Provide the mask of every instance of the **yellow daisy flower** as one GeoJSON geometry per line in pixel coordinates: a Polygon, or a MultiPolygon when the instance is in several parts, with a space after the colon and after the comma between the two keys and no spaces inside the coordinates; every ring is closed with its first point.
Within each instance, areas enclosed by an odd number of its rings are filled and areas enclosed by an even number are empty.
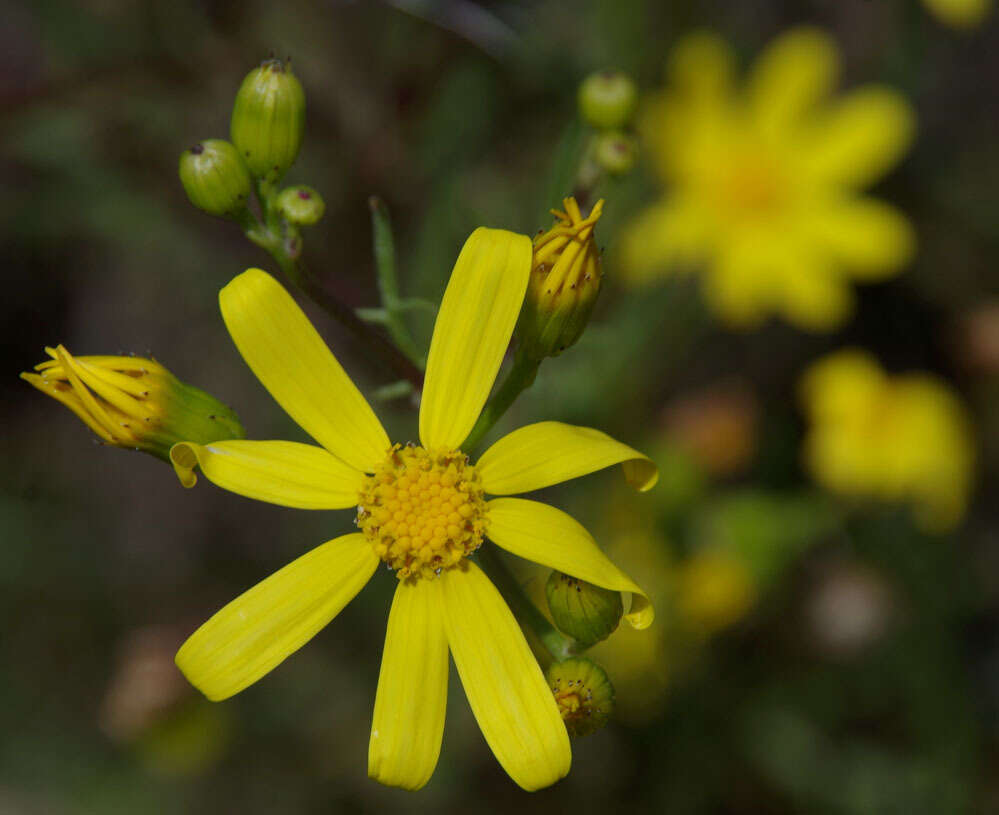
{"type": "Polygon", "coordinates": [[[956,525],[964,515],[972,482],[974,450],[969,418],[963,405],[946,383],[928,374],[887,375],[873,357],[860,350],[842,350],[818,361],[804,374],[800,393],[811,423],[804,449],[805,462],[818,481],[835,492],[853,496],[869,496],[888,501],[913,501],[920,525],[930,531],[944,531],[956,525]]]}
{"type": "Polygon", "coordinates": [[[428,781],[438,760],[443,730],[450,650],[473,712],[492,751],[514,782],[531,791],[563,778],[571,766],[568,737],[553,696],[519,626],[497,590],[470,557],[486,537],[505,550],[595,584],[632,595],[628,619],[637,629],[650,625],[654,613],[645,593],[606,557],[586,530],[567,514],[545,504],[505,496],[531,491],[621,463],[627,480],[640,491],[653,487],[659,473],[647,457],[594,429],[547,421],[522,427],[494,443],[474,464],[460,451],[491,390],[520,311],[531,267],[532,245],[528,237],[481,227],[469,237],[456,263],[438,315],[431,344],[419,419],[420,445],[392,445],[376,415],[285,289],[262,270],[248,270],[220,291],[221,313],[241,355],[278,403],[321,446],[281,441],[229,441],[202,445],[183,443],[173,447],[172,460],[184,484],[194,484],[194,466],[218,486],[261,501],[308,509],[357,509],[358,532],[338,537],[305,554],[226,606],[194,633],[177,654],[177,664],[190,681],[214,701],[229,697],[261,678],[325,626],[365,585],[382,561],[400,578],[389,618],[370,739],[369,776],[385,784],[417,790],[428,781]]]}
{"type": "Polygon", "coordinates": [[[668,191],[664,198],[641,214],[623,235],[622,270],[636,282],[692,266],[702,271],[704,294],[713,311],[734,327],[752,327],[774,313],[807,330],[831,330],[850,314],[854,300],[850,281],[878,280],[894,275],[910,259],[914,248],[913,230],[904,216],[892,206],[859,193],[899,161],[913,138],[914,116],[904,97],[889,89],[869,84],[835,100],[828,99],[840,71],[837,49],[828,36],[817,30],[802,27],[781,35],[761,54],[743,86],[737,85],[732,51],[722,39],[706,33],[691,35],[676,48],[669,63],[669,88],[649,103],[638,123],[654,165],[668,191]]]}

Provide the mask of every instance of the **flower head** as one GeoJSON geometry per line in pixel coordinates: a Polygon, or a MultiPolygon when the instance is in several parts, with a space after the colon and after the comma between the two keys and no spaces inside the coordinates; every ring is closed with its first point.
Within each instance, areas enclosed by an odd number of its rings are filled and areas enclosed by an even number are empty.
{"type": "Polygon", "coordinates": [[[671,56],[668,88],[647,105],[639,123],[649,153],[668,193],[638,217],[627,230],[622,245],[622,271],[635,281],[693,266],[702,272],[704,296],[720,318],[737,327],[753,326],[774,313],[803,328],[824,331],[842,322],[852,310],[852,282],[885,278],[898,272],[912,255],[914,240],[909,222],[893,207],[860,193],[901,159],[913,137],[913,113],[903,96],[887,88],[866,85],[838,99],[829,99],[839,71],[838,52],[829,38],[818,30],[802,28],[780,35],[757,60],[744,86],[737,85],[732,51],[718,36],[697,33],[682,41],[671,56]]]}
{"type": "Polygon", "coordinates": [[[953,527],[963,516],[971,485],[974,451],[967,413],[958,398],[944,382],[928,374],[887,375],[870,355],[856,350],[844,350],[821,360],[806,373],[801,385],[801,395],[811,424],[804,451],[806,463],[817,480],[831,490],[850,496],[868,496],[888,501],[913,501],[920,524],[929,530],[942,531],[953,527]]]}
{"type": "Polygon", "coordinates": [[[261,678],[325,626],[360,591],[382,561],[399,577],[389,618],[369,746],[369,775],[384,784],[416,789],[428,782],[438,759],[443,729],[450,650],[476,720],[502,767],[526,790],[550,785],[569,772],[569,740],[555,700],[510,610],[471,556],[486,539],[515,554],[631,598],[626,618],[636,629],[650,625],[654,614],[645,593],[604,555],[590,535],[573,518],[543,503],[511,497],[620,463],[630,484],[643,491],[653,486],[659,474],[648,458],[598,431],[555,422],[526,425],[496,442],[473,463],[461,450],[489,394],[518,317],[531,269],[531,243],[527,237],[481,228],[469,237],[456,263],[434,327],[419,418],[419,444],[393,445],[375,414],[288,293],[269,274],[253,269],[234,279],[219,295],[223,318],[245,361],[288,414],[323,446],[279,441],[246,441],[177,445],[170,454],[180,477],[190,484],[195,466],[216,485],[253,498],[287,506],[316,509],[356,509],[359,531],[328,541],[299,558],[226,606],[194,633],[177,654],[178,667],[212,700],[226,699],[261,678]]]}
{"type": "Polygon", "coordinates": [[[533,242],[532,269],[522,312],[517,330],[522,352],[536,360],[558,355],[578,340],[586,326],[600,290],[602,276],[600,252],[594,240],[594,229],[602,213],[604,200],[599,200],[587,216],[583,217],[575,198],[564,199],[565,211],[551,210],[557,221],[552,228],[539,234],[533,242]]]}
{"type": "Polygon", "coordinates": [[[70,409],[105,443],[116,447],[145,451],[167,461],[172,445],[185,440],[207,443],[223,439],[243,439],[244,432],[235,413],[208,393],[180,381],[156,360],[133,356],[73,356],[63,345],[44,350],[52,358],[35,366],[35,373],[23,372],[21,378],[70,409]]]}

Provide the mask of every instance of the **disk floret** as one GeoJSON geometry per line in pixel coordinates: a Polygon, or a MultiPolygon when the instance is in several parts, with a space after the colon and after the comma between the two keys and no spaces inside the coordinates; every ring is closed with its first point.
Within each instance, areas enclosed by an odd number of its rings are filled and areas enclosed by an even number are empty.
{"type": "Polygon", "coordinates": [[[459,563],[481,545],[486,525],[485,501],[479,475],[464,454],[454,450],[395,445],[390,450],[383,464],[367,477],[359,499],[357,524],[378,555],[396,574],[400,580],[421,577],[431,579],[459,563]]]}

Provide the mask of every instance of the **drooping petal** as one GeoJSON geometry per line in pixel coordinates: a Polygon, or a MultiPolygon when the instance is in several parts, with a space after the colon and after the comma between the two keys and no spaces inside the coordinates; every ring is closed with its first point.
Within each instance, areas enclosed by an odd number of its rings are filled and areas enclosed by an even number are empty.
{"type": "Polygon", "coordinates": [[[523,426],[495,442],[481,457],[476,465],[486,492],[497,495],[507,495],[527,492],[582,476],[621,462],[627,482],[640,491],[651,489],[658,480],[658,468],[649,458],[598,430],[551,421],[523,426]]]}
{"type": "Polygon", "coordinates": [[[176,663],[188,680],[211,700],[218,701],[234,695],[262,677],[303,645],[334,618],[369,580],[379,562],[371,546],[360,533],[352,533],[327,542],[300,557],[232,601],[201,626],[184,644],[176,655],[176,663]]]}
{"type": "Polygon", "coordinates": [[[530,238],[510,232],[479,227],[468,238],[456,262],[437,317],[430,348],[420,414],[420,437],[425,447],[459,448],[474,425],[493,385],[519,314],[530,272],[532,249],[530,238]]]}
{"type": "Polygon", "coordinates": [[[425,785],[433,773],[439,757],[444,727],[448,678],[448,651],[437,588],[432,581],[418,580],[412,583],[400,580],[396,590],[389,619],[377,690],[369,748],[368,776],[386,785],[415,790],[425,785]]]}
{"type": "Polygon", "coordinates": [[[583,526],[566,513],[543,503],[518,498],[498,498],[487,503],[488,521],[487,536],[499,546],[516,555],[602,587],[631,594],[631,605],[625,617],[632,626],[639,629],[648,627],[654,619],[654,610],[645,592],[611,562],[583,526]]]}
{"type": "Polygon", "coordinates": [[[778,138],[801,117],[810,111],[832,90],[839,74],[839,60],[835,44],[823,31],[810,27],[800,27],[789,31],[776,38],[758,58],[747,81],[747,98],[753,119],[762,134],[772,140],[778,138]]]}
{"type": "Polygon", "coordinates": [[[272,276],[258,269],[250,269],[237,277],[220,291],[220,304],[223,318],[238,349],[252,371],[291,418],[331,453],[359,470],[370,471],[384,458],[390,442],[381,424],[368,404],[292,297],[272,276]]]}
{"type": "Polygon", "coordinates": [[[175,444],[170,451],[171,461],[182,484],[190,488],[196,483],[195,466],[211,481],[222,488],[250,498],[284,506],[306,509],[343,509],[356,505],[364,476],[360,471],[343,462],[321,447],[294,442],[233,440],[201,445],[190,442],[175,444]]]}
{"type": "Polygon", "coordinates": [[[896,273],[912,258],[915,248],[915,235],[911,224],[902,213],[893,206],[871,198],[849,198],[829,202],[818,206],[804,217],[800,226],[802,233],[824,251],[831,253],[836,260],[844,265],[853,279],[878,280],[896,273]]]}
{"type": "Polygon", "coordinates": [[[816,183],[851,189],[865,187],[877,180],[900,160],[911,144],[915,129],[915,116],[909,104],[901,94],[886,88],[871,86],[854,91],[814,117],[799,143],[798,162],[804,173],[816,183]]]}
{"type": "Polygon", "coordinates": [[[433,585],[439,590],[446,633],[456,666],[472,710],[486,740],[500,764],[517,784],[529,791],[549,786],[568,774],[571,761],[569,740],[552,692],[513,615],[495,587],[474,563],[468,562],[466,569],[448,569],[433,585]]]}

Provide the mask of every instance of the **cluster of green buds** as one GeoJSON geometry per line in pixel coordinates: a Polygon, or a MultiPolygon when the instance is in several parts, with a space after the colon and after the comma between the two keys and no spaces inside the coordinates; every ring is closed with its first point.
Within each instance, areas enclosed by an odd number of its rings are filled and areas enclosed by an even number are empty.
{"type": "Polygon", "coordinates": [[[636,84],[630,76],[618,70],[603,70],[590,75],[581,84],[578,91],[578,109],[583,120],[596,131],[591,141],[581,174],[605,172],[610,175],[623,175],[632,169],[637,158],[637,143],[628,130],[637,106],[638,94],[636,84]]]}
{"type": "Polygon", "coordinates": [[[568,198],[563,201],[565,211],[551,210],[557,219],[552,228],[537,235],[534,241],[532,267],[528,288],[517,329],[521,352],[528,358],[537,361],[560,354],[576,342],[587,325],[601,287],[601,253],[594,240],[594,228],[602,213],[604,200],[598,201],[587,216],[583,217],[575,198],[568,198]]]}
{"type": "Polygon", "coordinates": [[[180,180],[191,202],[206,213],[232,218],[242,223],[259,244],[278,246],[284,232],[316,223],[323,216],[324,204],[319,193],[309,187],[299,186],[278,190],[276,186],[296,160],[303,142],[305,117],[305,96],[302,86],[292,71],[290,61],[270,58],[245,77],[236,94],[230,122],[230,141],[211,139],[200,142],[181,154],[179,169],[180,180]],[[249,210],[250,194],[255,188],[265,223],[255,230],[254,217],[249,210]]]}
{"type": "Polygon", "coordinates": [[[603,727],[608,721],[614,709],[614,688],[604,669],[591,659],[578,654],[604,640],[616,630],[623,615],[623,606],[620,593],[600,587],[558,571],[553,571],[546,582],[545,591],[548,609],[555,626],[570,639],[569,652],[576,655],[554,661],[546,672],[546,677],[569,735],[575,737],[588,735],[603,727]]]}
{"type": "Polygon", "coordinates": [[[221,440],[245,438],[244,430],[233,410],[205,391],[181,381],[156,360],[133,356],[73,356],[63,345],[44,349],[51,358],[35,366],[34,372],[23,372],[21,377],[37,389],[64,405],[86,424],[102,442],[115,447],[142,451],[168,462],[170,448],[180,441],[193,441],[203,444],[221,440]]]}

